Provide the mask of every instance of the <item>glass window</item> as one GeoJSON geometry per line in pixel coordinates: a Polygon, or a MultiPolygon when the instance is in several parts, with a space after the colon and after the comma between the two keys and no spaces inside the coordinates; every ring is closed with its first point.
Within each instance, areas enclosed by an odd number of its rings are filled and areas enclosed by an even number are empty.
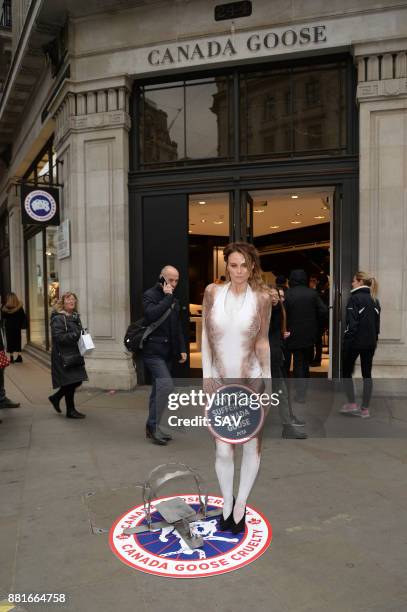
{"type": "Polygon", "coordinates": [[[345,141],[345,89],[344,85],[345,77],[345,70],[337,66],[327,65],[329,66],[297,70],[293,74],[293,83],[297,96],[297,111],[294,118],[294,139],[293,148],[295,152],[320,151],[331,151],[336,155],[344,149],[345,141]]]}
{"type": "Polygon", "coordinates": [[[241,124],[241,155],[246,156],[309,154],[315,152],[337,155],[346,152],[346,66],[343,62],[336,64],[328,64],[320,66],[307,66],[250,74],[241,76],[240,99],[241,124]]]}
{"type": "Polygon", "coordinates": [[[182,87],[173,87],[165,89],[145,90],[141,102],[141,114],[143,118],[141,134],[141,157],[145,162],[154,163],[164,163],[173,162],[185,158],[185,133],[184,110],[184,91],[182,87]]]}
{"type": "Polygon", "coordinates": [[[43,257],[43,234],[41,231],[27,241],[28,284],[29,302],[29,319],[30,341],[46,349],[45,319],[44,316],[44,280],[43,257]]]}
{"type": "Polygon", "coordinates": [[[210,158],[229,157],[231,148],[230,143],[230,106],[229,79],[222,77],[214,79],[186,82],[180,85],[157,88],[140,88],[140,156],[143,165],[158,164],[168,164],[188,160],[210,158]]]}
{"type": "Polygon", "coordinates": [[[233,71],[227,76],[162,84],[138,86],[140,127],[140,160],[143,167],[174,165],[196,160],[231,159],[234,155],[234,135],[235,112],[239,114],[240,149],[238,153],[240,159],[259,156],[278,156],[282,157],[312,154],[339,155],[347,152],[347,80],[349,65],[345,59],[334,63],[314,64],[272,68],[254,72],[241,72],[233,71]],[[234,80],[239,80],[239,88],[235,97],[234,80]]]}
{"type": "Polygon", "coordinates": [[[208,83],[197,85],[187,85],[186,90],[186,115],[187,159],[226,157],[229,157],[229,99],[227,81],[222,77],[208,83]]]}
{"type": "Polygon", "coordinates": [[[280,72],[273,73],[258,73],[241,78],[241,141],[242,153],[251,156],[289,152],[291,146],[286,137],[287,127],[291,132],[291,111],[286,113],[287,103],[291,110],[291,98],[287,102],[287,92],[291,91],[288,71],[280,72]]]}

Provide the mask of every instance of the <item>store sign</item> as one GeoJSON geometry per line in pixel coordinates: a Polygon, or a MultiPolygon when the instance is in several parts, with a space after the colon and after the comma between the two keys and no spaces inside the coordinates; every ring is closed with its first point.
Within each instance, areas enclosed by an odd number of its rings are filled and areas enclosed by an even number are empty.
{"type": "Polygon", "coordinates": [[[59,260],[70,257],[70,228],[69,219],[65,219],[60,225],[58,229],[57,242],[57,256],[59,260]]]}
{"type": "Polygon", "coordinates": [[[58,188],[21,185],[22,224],[26,225],[59,225],[59,192],[58,188]]]}
{"type": "Polygon", "coordinates": [[[181,65],[191,65],[204,61],[215,61],[252,56],[251,57],[282,53],[287,50],[302,50],[319,47],[324,47],[328,41],[327,26],[322,24],[299,27],[285,28],[277,28],[271,31],[264,31],[242,35],[242,33],[232,36],[201,40],[156,47],[148,51],[147,62],[150,67],[175,67],[181,65]]]}

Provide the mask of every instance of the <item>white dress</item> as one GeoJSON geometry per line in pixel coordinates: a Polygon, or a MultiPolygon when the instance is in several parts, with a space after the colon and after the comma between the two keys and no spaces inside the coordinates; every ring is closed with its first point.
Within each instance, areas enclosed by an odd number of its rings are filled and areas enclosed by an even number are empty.
{"type": "Polygon", "coordinates": [[[202,360],[204,378],[227,379],[239,379],[270,378],[270,360],[268,338],[268,332],[271,309],[270,297],[263,292],[253,291],[249,284],[245,293],[236,295],[231,290],[229,282],[223,285],[210,285],[206,288],[203,307],[202,360]]]}

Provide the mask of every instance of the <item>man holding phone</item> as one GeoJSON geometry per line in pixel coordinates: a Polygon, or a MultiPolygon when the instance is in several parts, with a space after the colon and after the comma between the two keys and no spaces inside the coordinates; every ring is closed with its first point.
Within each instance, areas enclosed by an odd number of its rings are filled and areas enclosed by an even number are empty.
{"type": "Polygon", "coordinates": [[[177,359],[179,363],[185,363],[187,359],[185,340],[181,326],[179,301],[173,295],[179,281],[179,271],[171,265],[166,265],[160,272],[159,281],[155,286],[147,290],[143,296],[144,320],[147,325],[154,323],[160,320],[161,322],[148,337],[144,343],[143,350],[143,356],[144,364],[152,376],[152,388],[149,403],[149,413],[146,425],[146,437],[151,439],[154,444],[165,445],[172,437],[160,430],[160,419],[166,406],[168,395],[173,389],[171,370],[173,360],[177,359]]]}

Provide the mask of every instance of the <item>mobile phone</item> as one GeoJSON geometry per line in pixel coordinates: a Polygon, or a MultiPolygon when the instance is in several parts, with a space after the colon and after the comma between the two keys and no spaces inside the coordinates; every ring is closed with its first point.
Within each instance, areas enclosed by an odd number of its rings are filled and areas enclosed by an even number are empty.
{"type": "Polygon", "coordinates": [[[163,276],[160,276],[159,278],[159,282],[163,287],[164,285],[167,281],[166,280],[163,276]]]}

